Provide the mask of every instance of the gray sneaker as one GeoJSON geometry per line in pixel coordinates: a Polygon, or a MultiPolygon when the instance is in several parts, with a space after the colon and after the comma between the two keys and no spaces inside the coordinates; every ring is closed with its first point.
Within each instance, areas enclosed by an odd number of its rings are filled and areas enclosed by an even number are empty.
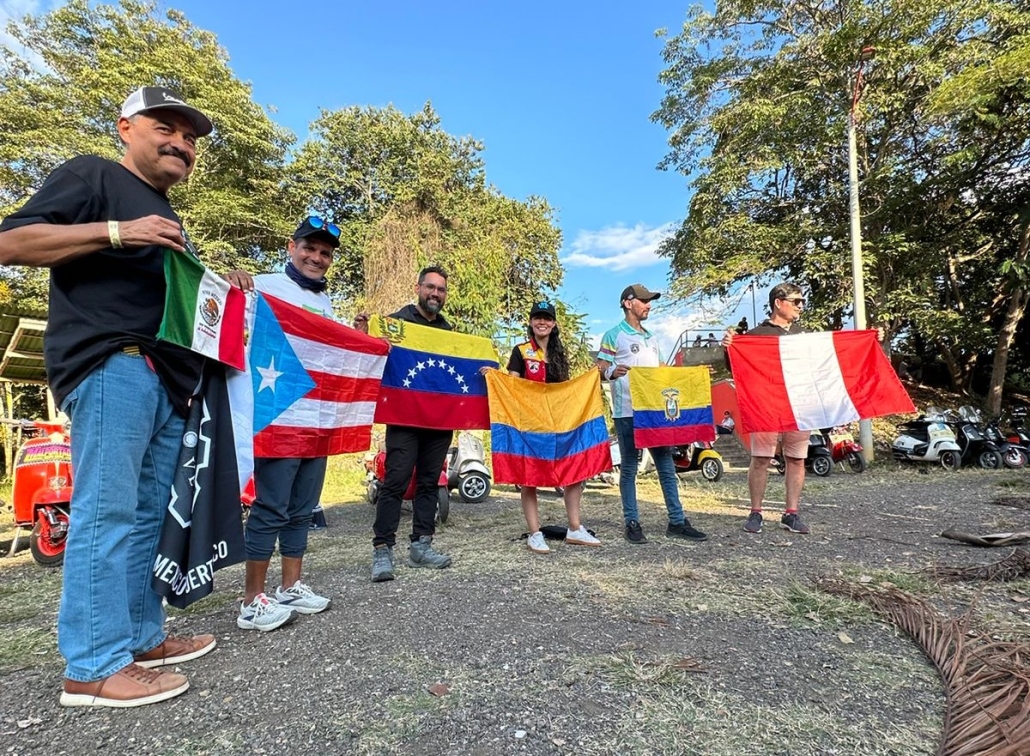
{"type": "Polygon", "coordinates": [[[393,549],[385,545],[373,548],[373,556],[371,576],[372,582],[381,582],[390,581],[395,579],[394,570],[393,549]]]}
{"type": "Polygon", "coordinates": [[[450,556],[437,552],[432,546],[432,536],[420,536],[418,541],[412,542],[409,549],[408,566],[415,568],[423,567],[427,568],[440,569],[450,566],[452,561],[450,556]]]}

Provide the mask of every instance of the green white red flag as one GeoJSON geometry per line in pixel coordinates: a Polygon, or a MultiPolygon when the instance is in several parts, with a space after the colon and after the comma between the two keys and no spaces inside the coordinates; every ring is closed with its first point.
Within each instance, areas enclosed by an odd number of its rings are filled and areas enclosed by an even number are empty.
{"type": "Polygon", "coordinates": [[[166,249],[164,263],[166,283],[166,294],[164,315],[158,334],[159,338],[241,370],[245,367],[244,323],[247,298],[244,293],[207,268],[191,255],[166,249]]]}

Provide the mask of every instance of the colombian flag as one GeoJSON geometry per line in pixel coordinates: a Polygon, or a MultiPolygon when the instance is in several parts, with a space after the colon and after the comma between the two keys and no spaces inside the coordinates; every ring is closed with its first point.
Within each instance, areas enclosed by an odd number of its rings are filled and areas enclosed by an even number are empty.
{"type": "Polygon", "coordinates": [[[684,445],[697,441],[713,441],[715,436],[709,372],[706,366],[694,367],[660,367],[652,368],[634,367],[629,372],[630,395],[633,408],[634,441],[637,448],[684,445]]]}
{"type": "Polygon", "coordinates": [[[494,482],[539,487],[567,486],[587,479],[612,467],[608,433],[604,421],[599,372],[590,369],[586,374],[566,382],[553,384],[539,383],[512,376],[500,371],[490,371],[486,378],[489,389],[489,402],[494,482]]]}
{"type": "Polygon", "coordinates": [[[371,318],[368,334],[385,338],[392,344],[386,363],[378,396],[374,420],[378,423],[443,430],[487,429],[490,421],[485,379],[479,372],[483,366],[499,367],[492,342],[488,339],[420,325],[378,315],[371,318]]]}

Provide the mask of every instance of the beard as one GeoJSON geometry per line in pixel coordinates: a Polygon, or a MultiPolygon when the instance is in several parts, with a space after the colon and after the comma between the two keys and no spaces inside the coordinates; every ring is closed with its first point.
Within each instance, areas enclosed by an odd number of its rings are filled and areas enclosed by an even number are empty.
{"type": "Polygon", "coordinates": [[[442,310],[443,304],[438,299],[419,296],[418,302],[419,308],[425,312],[434,315],[438,314],[442,310]]]}

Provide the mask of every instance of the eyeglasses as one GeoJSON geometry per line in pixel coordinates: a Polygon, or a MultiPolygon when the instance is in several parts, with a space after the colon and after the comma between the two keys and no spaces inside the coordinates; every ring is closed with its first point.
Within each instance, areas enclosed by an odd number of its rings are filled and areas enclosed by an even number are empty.
{"type": "Polygon", "coordinates": [[[424,283],[420,285],[430,293],[435,292],[442,294],[447,294],[447,288],[444,284],[439,286],[434,284],[428,283],[424,283]]]}
{"type": "Polygon", "coordinates": [[[799,308],[803,308],[805,304],[805,298],[779,298],[790,303],[799,308]]]}
{"type": "Polygon", "coordinates": [[[323,230],[338,239],[341,234],[340,228],[336,225],[318,216],[309,216],[306,221],[309,225],[318,230],[323,230]]]}

